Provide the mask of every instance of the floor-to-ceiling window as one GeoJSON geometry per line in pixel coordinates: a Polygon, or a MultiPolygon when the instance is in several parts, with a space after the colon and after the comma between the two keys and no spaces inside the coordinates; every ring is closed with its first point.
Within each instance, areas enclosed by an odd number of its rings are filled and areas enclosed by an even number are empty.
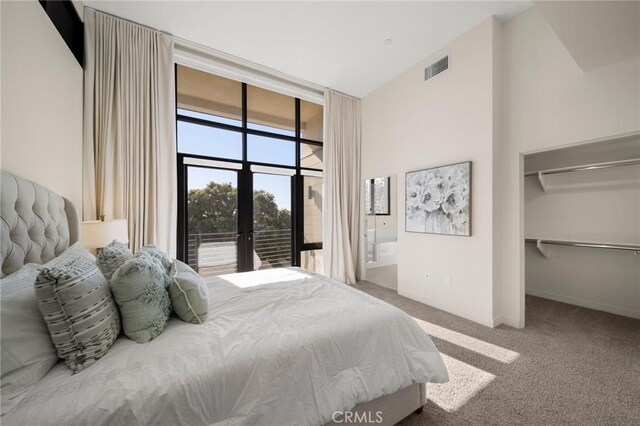
{"type": "Polygon", "coordinates": [[[316,271],[322,271],[322,223],[323,107],[317,104],[187,67],[176,65],[176,100],[179,200],[178,255],[202,275],[212,275],[288,266],[299,266],[316,271]]]}

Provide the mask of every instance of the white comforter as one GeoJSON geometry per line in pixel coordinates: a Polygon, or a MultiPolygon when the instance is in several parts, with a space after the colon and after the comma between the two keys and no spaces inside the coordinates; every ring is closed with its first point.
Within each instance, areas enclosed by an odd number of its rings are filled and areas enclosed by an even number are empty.
{"type": "Polygon", "coordinates": [[[348,410],[358,403],[392,393],[413,383],[448,381],[447,373],[439,353],[429,338],[409,316],[394,307],[347,286],[297,268],[246,273],[210,279],[210,315],[204,325],[193,325],[173,318],[162,335],[147,344],[139,344],[121,337],[104,357],[88,369],[75,375],[61,362],[13,410],[1,418],[3,425],[122,425],[145,424],[184,425],[216,424],[245,425],[325,424],[336,410],[348,410]]]}

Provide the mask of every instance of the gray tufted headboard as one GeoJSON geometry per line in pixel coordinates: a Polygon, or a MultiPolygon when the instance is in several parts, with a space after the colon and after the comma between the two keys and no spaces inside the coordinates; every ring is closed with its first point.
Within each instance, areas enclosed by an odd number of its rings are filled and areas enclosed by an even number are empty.
{"type": "Polygon", "coordinates": [[[66,199],[46,188],[33,182],[3,171],[0,177],[1,182],[0,203],[0,256],[2,264],[0,277],[13,273],[27,263],[45,263],[59,255],[72,244],[79,240],[79,222],[77,213],[72,203],[66,199]]]}

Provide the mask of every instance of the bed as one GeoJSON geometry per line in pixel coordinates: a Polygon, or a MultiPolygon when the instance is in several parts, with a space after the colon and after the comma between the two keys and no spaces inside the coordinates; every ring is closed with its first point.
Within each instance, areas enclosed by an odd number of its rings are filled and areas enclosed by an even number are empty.
{"type": "MultiPolygon", "coordinates": [[[[366,421],[377,424],[393,424],[422,407],[426,399],[424,382],[445,382],[449,378],[440,355],[428,336],[409,316],[396,308],[350,287],[323,276],[295,268],[285,268],[206,278],[209,289],[209,316],[203,325],[194,325],[172,318],[160,336],[146,344],[139,344],[121,336],[107,354],[83,372],[74,374],[60,361],[1,418],[3,425],[48,424],[83,425],[157,424],[178,425],[221,424],[237,425],[340,424],[366,421]]],[[[78,239],[78,221],[72,203],[36,184],[3,172],[2,179],[2,274],[15,272],[28,262],[45,263],[78,239]]]]}

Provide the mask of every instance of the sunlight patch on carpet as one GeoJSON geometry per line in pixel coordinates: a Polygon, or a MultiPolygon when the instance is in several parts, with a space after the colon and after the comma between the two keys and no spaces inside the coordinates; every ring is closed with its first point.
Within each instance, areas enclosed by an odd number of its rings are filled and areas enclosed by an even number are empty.
{"type": "Polygon", "coordinates": [[[448,371],[450,379],[449,383],[439,384],[427,384],[427,398],[432,401],[447,412],[455,412],[467,403],[470,399],[494,380],[496,376],[490,373],[446,355],[442,353],[442,357],[448,371]]]}
{"type": "Polygon", "coordinates": [[[457,345],[503,363],[511,363],[521,355],[511,350],[486,342],[464,334],[424,321],[414,317],[414,319],[418,324],[424,330],[430,335],[457,345]]]}

